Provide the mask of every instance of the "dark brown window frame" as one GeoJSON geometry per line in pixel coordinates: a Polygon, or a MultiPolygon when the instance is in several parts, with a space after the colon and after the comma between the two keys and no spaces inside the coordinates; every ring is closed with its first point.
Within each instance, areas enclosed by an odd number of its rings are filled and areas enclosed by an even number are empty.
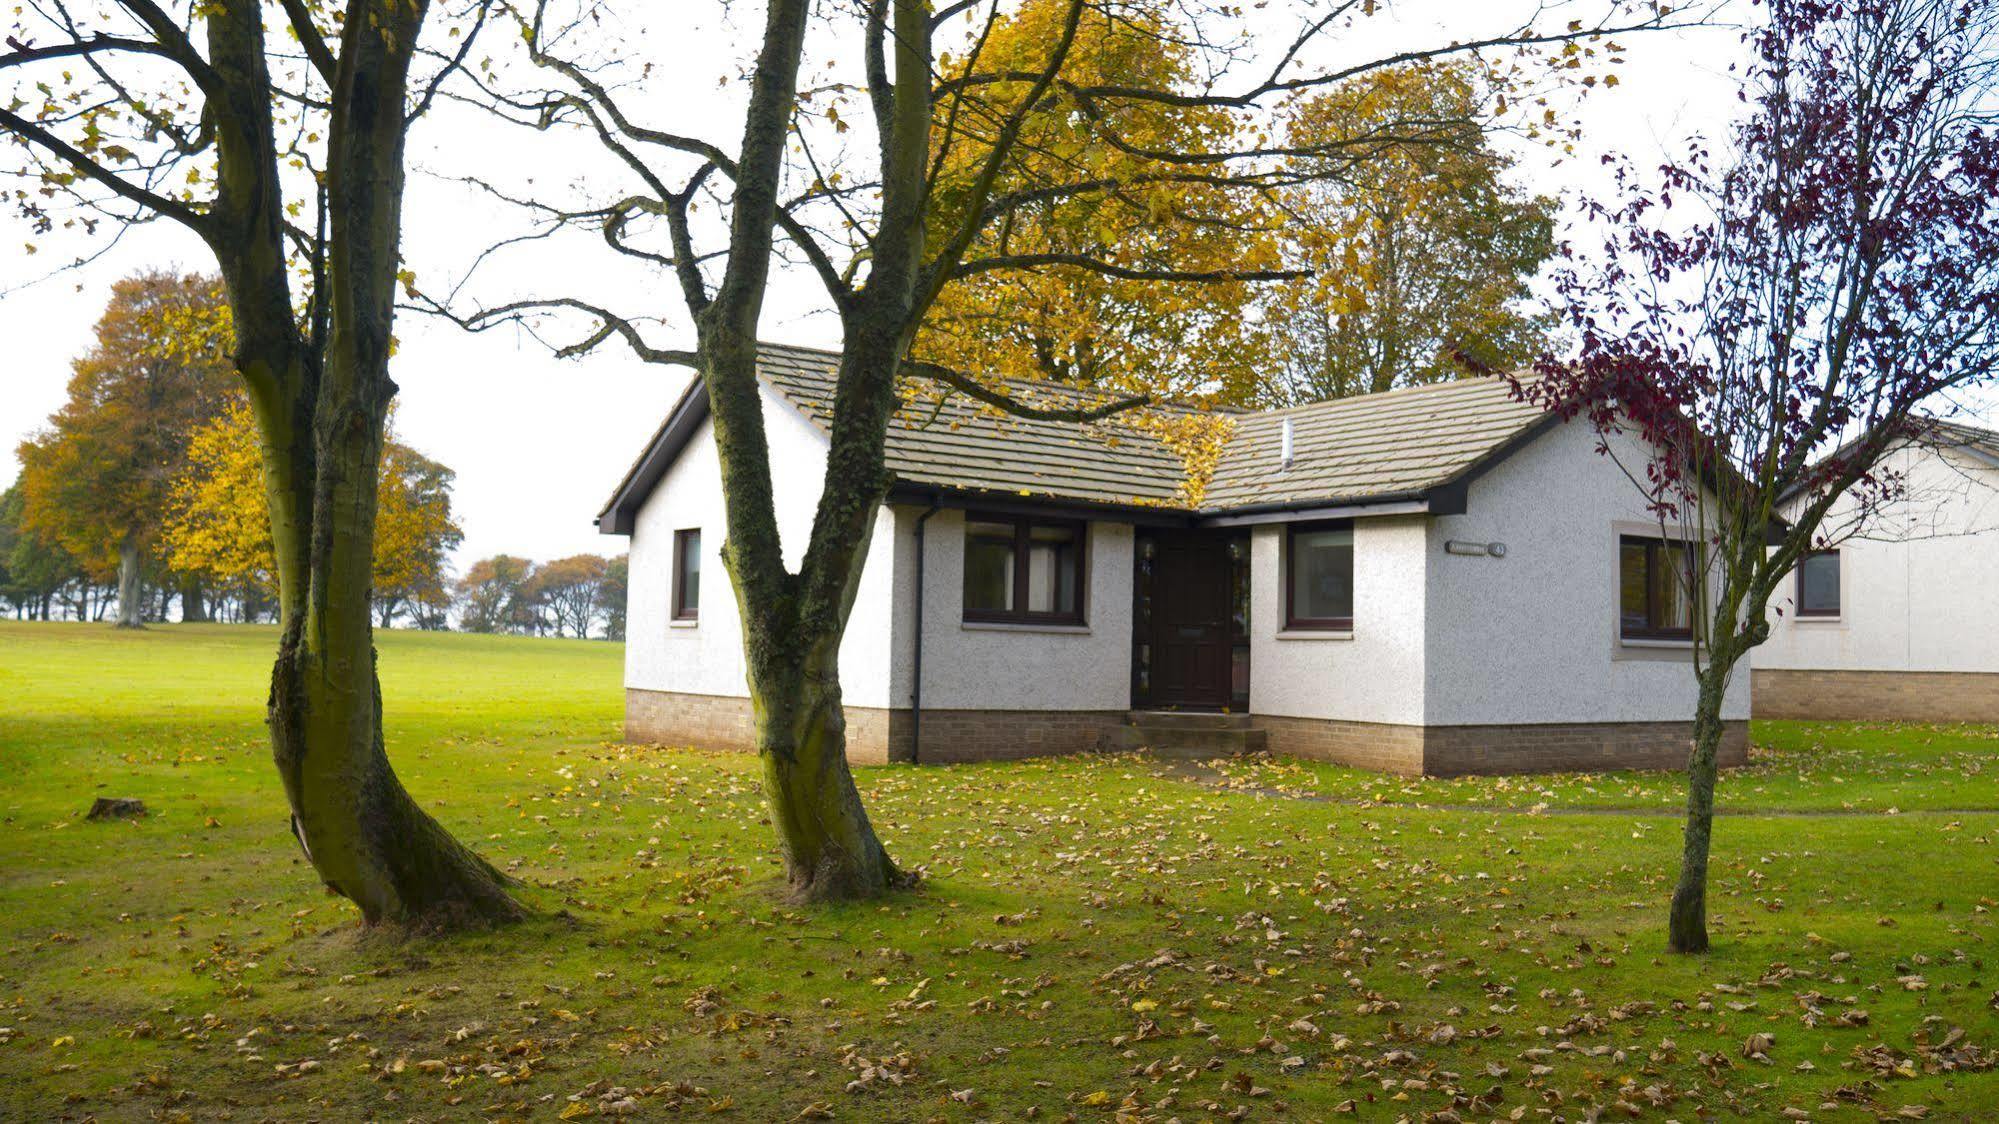
{"type": "Polygon", "coordinates": [[[1353,631],[1354,616],[1322,618],[1300,617],[1295,610],[1294,551],[1295,537],[1300,533],[1336,530],[1354,531],[1354,523],[1350,520],[1287,523],[1284,537],[1282,578],[1284,589],[1285,631],[1353,631]]]}
{"type": "MultiPolygon", "coordinates": [[[[1688,541],[1647,535],[1621,534],[1618,541],[1618,557],[1620,580],[1617,609],[1620,639],[1625,641],[1692,643],[1694,636],[1693,626],[1685,629],[1659,628],[1652,624],[1658,617],[1659,606],[1654,603],[1656,588],[1651,578],[1656,561],[1666,548],[1677,549],[1686,556],[1690,567],[1698,562],[1694,544],[1688,541]],[[1647,552],[1646,611],[1647,624],[1643,629],[1635,631],[1628,628],[1623,619],[1621,578],[1623,549],[1633,545],[1644,546],[1647,552]]],[[[1693,601],[1695,590],[1685,590],[1688,601],[1693,601]]],[[[1692,617],[1697,623],[1699,616],[1697,611],[1692,617]]]]}
{"type": "Polygon", "coordinates": [[[685,528],[674,531],[672,583],[672,620],[677,621],[697,621],[699,617],[698,599],[694,606],[686,605],[686,568],[689,539],[694,541],[693,561],[699,574],[699,539],[701,532],[699,528],[685,528]]]}
{"type": "MultiPolygon", "coordinates": [[[[1087,522],[1082,520],[1014,515],[968,511],[964,517],[967,528],[973,523],[1009,524],[1014,528],[1014,585],[1012,601],[1015,606],[1026,606],[1028,599],[1029,564],[1027,555],[1032,528],[1037,526],[1069,529],[1075,533],[1078,546],[1075,563],[1076,607],[1074,612],[1032,612],[1022,608],[1007,610],[976,609],[962,605],[962,621],[970,623],[1064,625],[1086,625],[1089,564],[1089,538],[1087,522]]],[[[961,598],[963,594],[963,576],[961,571],[961,598]]]]}
{"type": "Polygon", "coordinates": [[[1827,555],[1839,560],[1840,552],[1837,548],[1807,551],[1802,554],[1795,569],[1795,612],[1798,617],[1820,619],[1835,619],[1841,617],[1843,610],[1844,591],[1843,586],[1843,560],[1840,560],[1840,580],[1835,589],[1835,605],[1831,610],[1817,609],[1808,609],[1805,604],[1804,587],[1804,573],[1806,562],[1813,558],[1827,555]]]}

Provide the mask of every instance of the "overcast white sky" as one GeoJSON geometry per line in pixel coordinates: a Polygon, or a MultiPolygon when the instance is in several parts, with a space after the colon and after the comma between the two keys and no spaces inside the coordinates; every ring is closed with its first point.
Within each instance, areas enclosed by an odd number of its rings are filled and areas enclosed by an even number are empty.
{"type": "MultiPolygon", "coordinates": [[[[398,425],[402,439],[458,471],[456,506],[467,537],[458,564],[501,551],[543,559],[579,552],[617,553],[625,540],[598,537],[591,523],[596,510],[685,383],[685,371],[642,364],[611,347],[576,361],[555,361],[542,345],[510,329],[471,336],[446,323],[406,314],[398,321],[398,425]]],[[[163,221],[128,233],[116,250],[89,267],[30,284],[81,247],[48,242],[32,259],[22,251],[24,229],[0,230],[0,364],[0,488],[18,473],[12,448],[62,402],[70,359],[85,349],[114,279],[146,266],[213,269],[200,243],[163,221]]],[[[1523,177],[1537,191],[1570,196],[1600,183],[1597,157],[1610,150],[1649,158],[1694,131],[1720,135],[1734,98],[1727,67],[1738,49],[1734,32],[1701,30],[1631,37],[1619,87],[1593,91],[1579,107],[1587,138],[1583,152],[1564,162],[1524,152],[1523,177]]],[[[457,274],[509,217],[440,177],[442,169],[463,167],[469,139],[476,159],[562,174],[561,150],[537,151],[534,138],[496,128],[448,108],[425,120],[412,142],[414,176],[406,214],[406,257],[427,287],[457,274]]],[[[717,82],[733,72],[746,39],[717,4],[672,3],[667,19],[708,10],[705,22],[621,29],[630,42],[646,44],[661,72],[679,81],[650,105],[668,127],[727,140],[734,105],[717,82]]],[[[821,346],[838,342],[834,322],[811,306],[811,283],[787,276],[775,291],[762,330],[766,338],[821,346]]],[[[532,261],[484,278],[489,288],[550,291],[549,280],[601,283],[609,264],[601,246],[565,259],[532,261]]],[[[1395,9],[1403,27],[1446,26],[1492,18],[1494,0],[1409,0],[1395,9]]],[[[668,320],[656,342],[673,344],[678,293],[662,280],[631,276],[624,308],[651,310],[668,320]]],[[[734,18],[760,23],[761,14],[744,8],[734,18]]]]}

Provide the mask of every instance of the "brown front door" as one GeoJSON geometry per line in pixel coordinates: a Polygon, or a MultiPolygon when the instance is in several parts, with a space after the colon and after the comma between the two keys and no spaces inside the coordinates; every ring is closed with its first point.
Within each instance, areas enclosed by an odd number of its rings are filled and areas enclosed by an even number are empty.
{"type": "Polygon", "coordinates": [[[1226,534],[1153,530],[1140,536],[1140,600],[1135,639],[1140,646],[1134,694],[1137,706],[1226,709],[1233,698],[1232,663],[1235,568],[1226,534]]]}

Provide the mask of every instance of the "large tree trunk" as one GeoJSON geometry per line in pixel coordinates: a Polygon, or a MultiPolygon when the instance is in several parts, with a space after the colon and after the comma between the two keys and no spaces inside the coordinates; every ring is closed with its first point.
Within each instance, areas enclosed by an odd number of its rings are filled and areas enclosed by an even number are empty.
{"type": "Polygon", "coordinates": [[[118,612],[117,627],[135,629],[144,627],[144,601],[141,577],[142,558],[137,534],[127,534],[120,544],[118,575],[118,612]]]}
{"type": "Polygon", "coordinates": [[[387,376],[403,175],[404,90],[425,7],[421,0],[357,0],[346,8],[331,114],[326,185],[330,252],[321,282],[330,329],[324,340],[300,338],[290,304],[260,8],[225,4],[210,16],[212,62],[231,94],[229,112],[219,115],[217,218],[235,239],[218,247],[237,332],[238,359],[259,425],[279,589],[280,642],[267,711],[274,758],[288,797],[295,836],[324,883],[360,906],[364,920],[430,930],[489,924],[521,917],[503,875],[465,848],[412,801],[387,761],[372,641],[370,581],[377,481],[387,408],[395,388],[387,376]]]}
{"type": "MultiPolygon", "coordinates": [[[[754,345],[745,337],[715,332],[710,338],[708,386],[723,463],[729,534],[722,552],[744,624],[746,664],[766,791],[793,899],[813,902],[870,898],[904,883],[873,830],[848,767],[837,652],[865,558],[883,476],[878,441],[868,464],[864,447],[856,461],[853,441],[836,434],[803,572],[793,575],[783,569],[754,364],[754,345]]],[[[844,370],[869,361],[850,346],[844,370]]]]}
{"type": "Polygon", "coordinates": [[[1688,763],[1688,795],[1681,867],[1669,914],[1669,948],[1676,953],[1700,953],[1708,950],[1706,892],[1718,769],[1718,752],[1725,729],[1721,711],[1731,668],[1713,659],[1700,677],[1693,746],[1688,763]]]}
{"type": "Polygon", "coordinates": [[[765,638],[776,654],[751,678],[757,745],[764,772],[764,783],[778,835],[792,897],[800,902],[872,898],[904,882],[879,841],[862,803],[846,759],[845,727],[837,669],[837,636],[806,645],[765,638]]]}
{"type": "Polygon", "coordinates": [[[183,579],[180,590],[181,608],[181,619],[183,623],[200,623],[210,620],[204,597],[204,591],[200,579],[195,576],[188,576],[183,579]]]}

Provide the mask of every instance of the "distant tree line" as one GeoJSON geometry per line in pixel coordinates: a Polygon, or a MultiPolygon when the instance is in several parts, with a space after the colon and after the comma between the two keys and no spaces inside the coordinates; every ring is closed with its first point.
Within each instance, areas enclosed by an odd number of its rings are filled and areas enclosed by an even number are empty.
{"type": "Polygon", "coordinates": [[[503,554],[476,561],[456,583],[459,628],[468,632],[604,638],[617,641],[625,638],[628,557],[624,555],[608,558],[584,553],[539,564],[524,558],[503,554]]]}

